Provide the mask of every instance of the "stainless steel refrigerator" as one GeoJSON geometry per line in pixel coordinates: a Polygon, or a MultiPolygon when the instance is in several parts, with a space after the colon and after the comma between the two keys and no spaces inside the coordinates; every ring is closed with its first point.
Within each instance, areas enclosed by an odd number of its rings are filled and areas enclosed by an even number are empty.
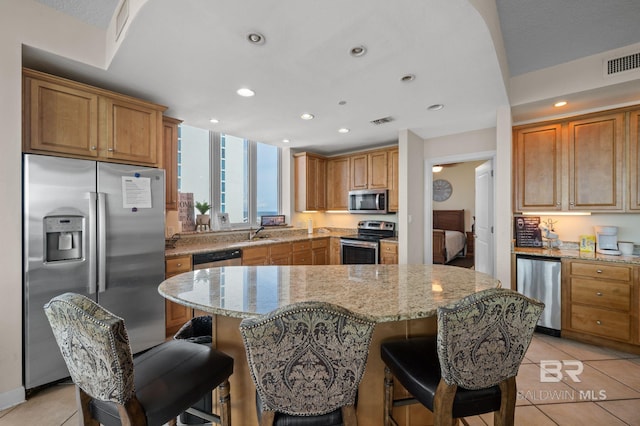
{"type": "Polygon", "coordinates": [[[138,352],[161,343],[165,336],[164,300],[156,291],[164,276],[164,233],[165,179],[163,170],[136,166],[27,154],[23,158],[23,198],[24,378],[25,388],[29,389],[64,378],[69,375],[43,310],[43,305],[54,296],[70,291],[86,295],[125,320],[133,352],[138,352]]]}

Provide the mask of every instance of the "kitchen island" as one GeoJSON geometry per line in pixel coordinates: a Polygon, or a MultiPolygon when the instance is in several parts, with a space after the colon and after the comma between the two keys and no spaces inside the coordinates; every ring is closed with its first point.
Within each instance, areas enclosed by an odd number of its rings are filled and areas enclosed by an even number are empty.
{"type": "MultiPolygon", "coordinates": [[[[234,373],[231,377],[232,419],[235,424],[257,425],[255,406],[255,388],[251,380],[239,327],[241,319],[261,315],[288,304],[304,301],[322,301],[340,305],[352,311],[372,318],[376,323],[367,365],[360,387],[357,411],[360,425],[382,425],[383,377],[384,366],[379,355],[380,342],[386,339],[436,333],[436,316],[437,308],[481,290],[500,286],[500,282],[488,275],[463,268],[441,265],[324,265],[320,266],[236,266],[205,269],[183,273],[165,280],[159,287],[160,294],[170,300],[210,314],[214,317],[213,345],[235,359],[234,373]]],[[[421,406],[399,407],[398,418],[429,416],[421,406]]]]}

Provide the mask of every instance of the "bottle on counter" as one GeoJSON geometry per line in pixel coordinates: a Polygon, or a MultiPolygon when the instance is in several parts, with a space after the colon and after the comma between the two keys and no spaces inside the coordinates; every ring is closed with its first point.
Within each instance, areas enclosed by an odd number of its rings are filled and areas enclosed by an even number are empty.
{"type": "Polygon", "coordinates": [[[308,219],[308,234],[312,234],[313,232],[313,223],[312,219],[308,219]]]}

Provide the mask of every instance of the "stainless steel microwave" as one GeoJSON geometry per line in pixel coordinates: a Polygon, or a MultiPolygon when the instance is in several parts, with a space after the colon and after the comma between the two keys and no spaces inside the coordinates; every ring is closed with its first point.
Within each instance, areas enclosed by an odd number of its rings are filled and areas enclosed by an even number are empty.
{"type": "Polygon", "coordinates": [[[371,190],[357,190],[349,191],[349,205],[348,209],[350,213],[375,214],[383,214],[388,213],[388,191],[385,189],[373,189],[371,190]]]}

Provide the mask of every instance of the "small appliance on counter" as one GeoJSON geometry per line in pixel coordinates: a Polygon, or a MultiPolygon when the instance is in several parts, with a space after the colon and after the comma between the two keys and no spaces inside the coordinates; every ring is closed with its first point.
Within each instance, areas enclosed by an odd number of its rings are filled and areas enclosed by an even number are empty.
{"type": "Polygon", "coordinates": [[[610,255],[621,255],[621,252],[618,247],[618,242],[617,235],[618,231],[616,226],[595,226],[596,240],[596,252],[601,254],[610,255]]]}

